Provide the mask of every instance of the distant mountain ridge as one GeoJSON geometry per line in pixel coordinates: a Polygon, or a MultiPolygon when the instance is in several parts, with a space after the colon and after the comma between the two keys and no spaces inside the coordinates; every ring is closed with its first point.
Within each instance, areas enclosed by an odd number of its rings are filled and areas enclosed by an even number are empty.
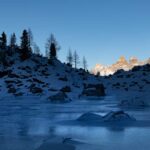
{"type": "Polygon", "coordinates": [[[133,67],[138,66],[142,66],[148,64],[150,64],[150,58],[146,59],[148,60],[141,61],[137,58],[135,57],[131,57],[129,60],[129,61],[123,56],[121,56],[117,62],[109,66],[104,65],[100,64],[96,64],[94,68],[92,69],[92,73],[96,74],[100,73],[100,75],[105,76],[114,74],[115,72],[121,69],[125,70],[126,71],[131,70],[133,67]]]}

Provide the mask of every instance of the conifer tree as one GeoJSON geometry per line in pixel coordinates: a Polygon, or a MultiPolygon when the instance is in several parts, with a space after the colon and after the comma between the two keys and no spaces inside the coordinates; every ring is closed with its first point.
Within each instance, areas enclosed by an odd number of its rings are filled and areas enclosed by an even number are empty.
{"type": "Polygon", "coordinates": [[[50,59],[57,58],[57,52],[60,48],[60,45],[59,47],[58,43],[55,38],[53,34],[51,34],[46,43],[46,52],[50,51],[49,52],[49,56],[48,56],[50,59]]]}
{"type": "Polygon", "coordinates": [[[31,53],[30,42],[29,44],[28,34],[27,30],[24,30],[21,37],[21,59],[24,60],[28,58],[29,58],[29,57],[31,53]]]}
{"type": "Polygon", "coordinates": [[[0,42],[0,47],[3,49],[5,49],[7,45],[7,37],[4,31],[1,35],[0,42]]]}
{"type": "Polygon", "coordinates": [[[56,58],[56,48],[55,43],[51,43],[50,48],[50,58],[56,58]]]}

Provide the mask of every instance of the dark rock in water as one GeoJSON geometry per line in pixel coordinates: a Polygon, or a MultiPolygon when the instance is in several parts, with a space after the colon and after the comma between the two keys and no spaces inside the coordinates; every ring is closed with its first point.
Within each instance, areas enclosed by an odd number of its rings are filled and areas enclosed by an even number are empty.
{"type": "Polygon", "coordinates": [[[83,90],[82,95],[89,96],[105,96],[105,89],[103,85],[104,84],[87,84],[89,85],[85,85],[83,90]]]}
{"type": "Polygon", "coordinates": [[[61,91],[64,92],[71,92],[71,88],[68,86],[66,86],[62,88],[61,91]]]}
{"type": "Polygon", "coordinates": [[[47,98],[52,102],[57,103],[61,102],[60,103],[68,102],[69,100],[68,96],[63,92],[59,91],[61,92],[59,92],[56,94],[49,97],[47,98]]]}
{"type": "Polygon", "coordinates": [[[86,113],[80,116],[77,120],[80,121],[89,121],[87,122],[94,121],[100,121],[104,118],[102,116],[92,113],[88,112],[90,113],[86,113]]]}
{"type": "Polygon", "coordinates": [[[137,120],[123,111],[112,111],[110,112],[103,117],[104,121],[133,121],[137,120]]]}

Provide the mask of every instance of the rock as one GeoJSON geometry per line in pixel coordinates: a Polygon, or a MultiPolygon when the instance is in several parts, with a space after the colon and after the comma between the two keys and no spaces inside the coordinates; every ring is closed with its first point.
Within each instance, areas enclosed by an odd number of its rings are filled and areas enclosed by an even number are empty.
{"type": "Polygon", "coordinates": [[[0,71],[0,78],[1,78],[8,75],[13,71],[10,70],[6,70],[8,71],[0,71]]]}
{"type": "Polygon", "coordinates": [[[18,78],[20,77],[16,74],[11,73],[7,75],[9,76],[7,77],[14,78],[18,78]]]}
{"type": "Polygon", "coordinates": [[[64,92],[71,92],[71,88],[68,86],[66,86],[62,88],[61,91],[64,92]]]}
{"type": "Polygon", "coordinates": [[[51,88],[47,90],[51,91],[55,92],[59,90],[58,89],[52,88],[51,88]]]}
{"type": "Polygon", "coordinates": [[[137,120],[123,111],[112,111],[110,112],[103,117],[104,121],[133,121],[137,120]]]}
{"type": "Polygon", "coordinates": [[[8,89],[8,93],[16,93],[16,89],[12,87],[8,89]]]}
{"type": "Polygon", "coordinates": [[[12,80],[5,80],[6,85],[7,84],[11,84],[13,83],[18,84],[22,82],[19,80],[14,80],[10,79],[12,80]]]}
{"type": "Polygon", "coordinates": [[[40,88],[35,86],[35,84],[32,84],[30,87],[30,92],[32,92],[34,94],[42,93],[44,91],[40,88]]]}
{"type": "Polygon", "coordinates": [[[90,113],[86,113],[80,116],[77,120],[78,121],[82,121],[88,123],[98,123],[113,122],[120,122],[124,121],[122,122],[127,121],[127,122],[130,121],[128,122],[132,121],[136,121],[137,120],[133,117],[122,111],[112,111],[110,112],[104,116],[98,115],[99,114],[90,113]]]}
{"type": "Polygon", "coordinates": [[[62,81],[68,81],[67,77],[65,76],[63,77],[59,77],[58,79],[62,81]]]}
{"type": "Polygon", "coordinates": [[[102,116],[92,113],[88,112],[90,113],[86,113],[80,116],[77,120],[80,121],[100,121],[104,118],[102,116]]]}
{"type": "Polygon", "coordinates": [[[84,89],[83,90],[82,95],[89,96],[105,96],[105,90],[103,84],[94,84],[96,85],[92,84],[88,84],[90,85],[85,85],[84,89]]]}
{"type": "Polygon", "coordinates": [[[68,102],[69,100],[66,94],[65,93],[60,91],[61,92],[59,92],[56,94],[49,97],[47,98],[52,102],[57,103],[61,102],[60,103],[68,102]]]}
{"type": "Polygon", "coordinates": [[[39,80],[40,79],[34,78],[33,77],[33,81],[41,84],[44,84],[44,82],[39,80]]]}

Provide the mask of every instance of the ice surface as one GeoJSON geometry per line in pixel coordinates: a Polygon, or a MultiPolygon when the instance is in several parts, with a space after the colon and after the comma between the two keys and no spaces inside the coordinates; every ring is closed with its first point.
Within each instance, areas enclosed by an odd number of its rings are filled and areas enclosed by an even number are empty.
{"type": "MultiPolygon", "coordinates": [[[[72,138],[73,141],[80,141],[78,142],[73,142],[69,141],[68,144],[75,146],[77,150],[99,150],[100,148],[104,150],[111,150],[116,149],[127,150],[133,150],[134,147],[137,150],[147,150],[147,147],[150,147],[149,138],[150,140],[150,127],[140,126],[133,126],[129,128],[122,126],[89,126],[86,124],[82,126],[74,124],[70,125],[64,124],[58,124],[59,121],[70,120],[74,120],[80,116],[84,113],[89,112],[103,116],[112,110],[116,111],[120,109],[117,102],[113,97],[107,97],[100,101],[90,101],[82,100],[72,101],[71,103],[63,104],[51,104],[36,98],[38,97],[33,97],[13,99],[9,97],[0,100],[1,105],[0,106],[0,149],[5,150],[35,150],[41,146],[45,143],[49,143],[50,141],[61,143],[63,139],[68,138],[72,138]],[[62,140],[59,142],[58,140],[59,137],[62,140]]],[[[132,109],[125,109],[124,111],[128,113],[130,116],[134,116],[137,120],[136,122],[140,121],[144,122],[150,120],[149,116],[150,112],[150,108],[136,108],[132,109]]]]}

